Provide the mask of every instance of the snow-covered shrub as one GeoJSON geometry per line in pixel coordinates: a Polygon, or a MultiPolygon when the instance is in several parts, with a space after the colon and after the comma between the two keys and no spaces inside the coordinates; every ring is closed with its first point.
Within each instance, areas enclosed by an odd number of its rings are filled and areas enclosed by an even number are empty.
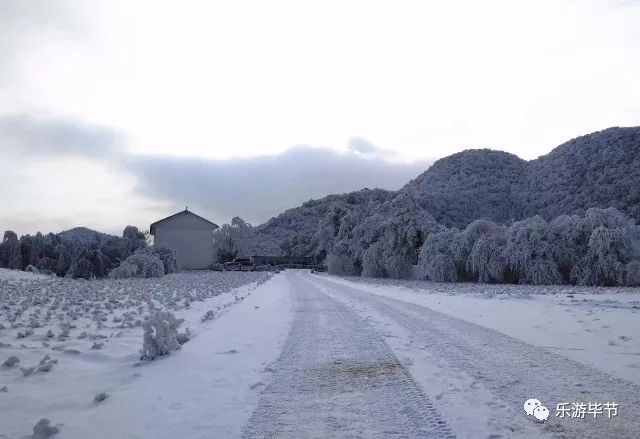
{"type": "Polygon", "coordinates": [[[157,257],[152,254],[145,251],[136,253],[130,256],[117,267],[109,273],[109,277],[115,279],[123,279],[135,277],[142,278],[162,277],[165,272],[165,268],[163,262],[157,257]]]}
{"type": "Polygon", "coordinates": [[[94,398],[94,402],[97,403],[99,403],[107,399],[108,395],[106,393],[103,392],[97,393],[94,398]]]}
{"type": "Polygon", "coordinates": [[[177,342],[181,345],[182,345],[188,342],[191,338],[191,332],[189,328],[186,328],[184,332],[179,332],[176,338],[177,342]]]}
{"type": "Polygon", "coordinates": [[[540,285],[561,283],[561,278],[557,263],[554,258],[556,252],[554,248],[555,244],[554,235],[546,221],[538,216],[521,221],[516,222],[507,229],[507,243],[504,253],[506,262],[515,273],[519,283],[540,285]]]}
{"type": "Polygon", "coordinates": [[[207,321],[213,320],[215,316],[215,312],[212,310],[208,310],[201,319],[202,324],[203,323],[207,321]]]}
{"type": "Polygon", "coordinates": [[[24,377],[28,377],[34,373],[35,371],[35,367],[22,368],[22,366],[20,369],[24,377]]]}
{"type": "Polygon", "coordinates": [[[164,263],[157,257],[149,254],[139,253],[135,253],[129,257],[124,261],[137,267],[137,277],[146,278],[162,277],[164,274],[164,263]]]}
{"type": "Polygon", "coordinates": [[[640,286],[640,261],[635,260],[628,263],[626,266],[625,273],[626,271],[625,284],[628,286],[635,287],[640,286]]]}
{"type": "Polygon", "coordinates": [[[42,418],[36,424],[33,428],[33,435],[30,437],[33,439],[46,439],[51,437],[55,435],[60,432],[60,427],[56,426],[52,426],[50,420],[46,418],[42,418]]]}
{"type": "Polygon", "coordinates": [[[57,364],[59,360],[55,359],[51,359],[49,355],[45,355],[38,364],[37,369],[38,372],[45,372],[43,373],[50,372],[53,368],[53,366],[57,364]]]}
{"type": "Polygon", "coordinates": [[[40,274],[39,270],[34,266],[32,265],[28,265],[25,270],[27,272],[35,274],[40,274]]]}
{"type": "Polygon", "coordinates": [[[13,367],[19,364],[20,362],[19,358],[16,356],[9,356],[8,359],[3,362],[3,366],[6,367],[13,367]]]}
{"type": "Polygon", "coordinates": [[[137,266],[134,265],[124,260],[119,266],[114,269],[110,271],[108,277],[112,279],[126,279],[136,277],[137,271],[137,266]]]}
{"type": "Polygon", "coordinates": [[[137,251],[136,254],[146,254],[151,256],[156,257],[162,261],[164,269],[164,274],[174,273],[179,272],[179,263],[177,254],[175,250],[170,248],[162,247],[147,247],[137,251]]]}
{"type": "Polygon", "coordinates": [[[501,234],[490,233],[480,236],[474,245],[468,259],[468,269],[472,278],[482,283],[496,282],[500,283],[504,281],[505,273],[508,267],[503,254],[506,246],[506,238],[501,234]]]}
{"type": "Polygon", "coordinates": [[[141,352],[141,359],[152,360],[160,356],[167,355],[172,351],[180,349],[180,345],[177,340],[178,334],[178,329],[184,320],[176,318],[174,314],[168,311],[156,311],[143,324],[144,333],[143,338],[143,346],[141,352]]]}

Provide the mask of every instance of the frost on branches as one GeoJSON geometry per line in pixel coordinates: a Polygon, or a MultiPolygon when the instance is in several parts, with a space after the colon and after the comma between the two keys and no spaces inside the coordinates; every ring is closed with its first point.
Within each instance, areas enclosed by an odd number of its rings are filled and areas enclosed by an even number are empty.
{"type": "Polygon", "coordinates": [[[184,320],[176,318],[174,314],[168,311],[155,311],[143,324],[144,333],[143,338],[143,346],[140,352],[142,360],[153,360],[161,356],[167,355],[172,351],[179,350],[181,346],[178,341],[179,337],[178,329],[184,320]]]}

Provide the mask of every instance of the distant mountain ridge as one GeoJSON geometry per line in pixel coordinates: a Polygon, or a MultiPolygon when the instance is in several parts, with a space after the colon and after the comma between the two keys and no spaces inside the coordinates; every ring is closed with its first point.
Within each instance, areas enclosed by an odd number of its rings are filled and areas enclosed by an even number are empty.
{"type": "Polygon", "coordinates": [[[319,227],[327,221],[326,215],[335,215],[334,233],[338,237],[341,220],[359,221],[375,215],[381,222],[395,215],[390,205],[408,205],[420,215],[430,215],[437,223],[447,227],[463,228],[474,220],[482,218],[506,224],[538,214],[548,220],[562,214],[582,214],[590,207],[615,207],[638,223],[640,219],[640,127],[614,127],[575,138],[557,147],[549,153],[529,162],[507,152],[487,149],[469,149],[441,159],[398,191],[365,190],[339,195],[331,195],[319,200],[312,200],[299,207],[288,210],[257,227],[250,243],[252,250],[262,253],[286,252],[310,254],[317,254],[323,246],[317,243],[327,238],[317,236],[319,227]]]}
{"type": "Polygon", "coordinates": [[[437,221],[447,226],[464,227],[475,219],[484,218],[502,223],[506,223],[536,215],[549,219],[562,214],[583,214],[589,207],[614,207],[625,213],[636,221],[640,220],[640,127],[626,128],[612,128],[575,138],[557,147],[548,154],[531,161],[525,161],[514,155],[500,151],[486,150],[467,150],[438,160],[426,171],[400,190],[412,193],[437,221]]]}
{"type": "Polygon", "coordinates": [[[86,227],[76,227],[71,229],[63,231],[57,234],[64,239],[78,239],[84,242],[98,241],[101,242],[109,239],[116,238],[115,236],[93,230],[86,227]]]}

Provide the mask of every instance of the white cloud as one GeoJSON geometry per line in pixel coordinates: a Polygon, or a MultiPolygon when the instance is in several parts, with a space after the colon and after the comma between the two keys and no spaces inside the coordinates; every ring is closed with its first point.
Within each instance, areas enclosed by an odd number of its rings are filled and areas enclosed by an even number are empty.
{"type": "MultiPolygon", "coordinates": [[[[0,114],[44,114],[60,120],[80,120],[93,125],[114,127],[128,137],[127,152],[215,159],[277,155],[298,144],[348,152],[348,140],[360,135],[376,145],[375,157],[424,161],[471,147],[494,147],[531,159],[572,137],[616,125],[636,125],[640,119],[640,26],[639,2],[609,0],[465,1],[284,1],[129,1],[8,0],[0,3],[0,55],[4,60],[0,81],[0,114]]],[[[15,161],[28,179],[35,178],[28,163],[15,161]]],[[[15,201],[5,194],[2,203],[15,201]]]]}

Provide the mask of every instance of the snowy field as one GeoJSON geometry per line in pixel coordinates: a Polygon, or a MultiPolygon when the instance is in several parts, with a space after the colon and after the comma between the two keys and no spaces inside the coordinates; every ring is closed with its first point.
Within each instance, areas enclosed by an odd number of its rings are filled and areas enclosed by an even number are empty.
{"type": "Polygon", "coordinates": [[[370,293],[398,299],[419,305],[490,328],[540,347],[548,349],[640,385],[640,288],[602,288],[598,287],[506,285],[433,283],[422,281],[403,281],[384,279],[330,277],[334,281],[349,285],[355,282],[370,293]]]}
{"type": "Polygon", "coordinates": [[[581,438],[640,438],[640,347],[639,343],[640,295],[639,289],[610,289],[442,284],[315,275],[303,270],[287,270],[279,274],[240,272],[187,272],[154,279],[75,281],[2,270],[0,284],[0,363],[15,355],[21,362],[0,369],[0,438],[47,437],[31,435],[33,426],[43,417],[61,429],[55,438],[288,438],[581,438]],[[185,321],[179,331],[189,328],[190,339],[181,349],[155,361],[140,361],[143,319],[155,309],[169,309],[185,321]],[[556,418],[557,402],[619,403],[619,413],[614,417],[556,418]],[[523,402],[537,397],[551,410],[545,423],[524,414],[523,402]],[[102,392],[107,399],[94,400],[102,392]]]}
{"type": "MultiPolygon", "coordinates": [[[[269,278],[270,273],[230,272],[192,272],[168,275],[158,279],[100,280],[88,281],[39,276],[17,271],[1,269],[0,274],[0,420],[0,438],[18,438],[27,436],[40,418],[49,418],[53,424],[62,424],[61,432],[56,437],[88,438],[127,437],[147,437],[144,426],[134,424],[139,420],[158,423],[151,399],[155,398],[154,391],[166,390],[171,384],[187,382],[191,386],[195,385],[198,371],[215,369],[216,364],[232,365],[233,349],[241,349],[236,345],[224,350],[221,346],[218,358],[198,359],[198,344],[206,342],[213,334],[218,319],[231,311],[269,278]],[[184,332],[188,327],[191,339],[175,357],[149,362],[139,362],[142,343],[142,322],[152,309],[170,310],[185,320],[180,329],[184,332]],[[93,400],[98,393],[105,393],[108,397],[100,403],[93,400]],[[1,364],[14,355],[20,361],[16,364],[1,364]],[[213,311],[212,318],[201,321],[207,311],[213,311]],[[182,360],[175,365],[168,360],[182,360]]],[[[183,388],[174,389],[185,408],[197,398],[187,398],[183,392],[190,388],[186,384],[183,388]]],[[[236,320],[238,325],[250,323],[249,317],[236,320]]],[[[177,414],[181,412],[175,405],[173,412],[177,414]]],[[[266,342],[272,352],[277,349],[266,342]]],[[[257,314],[259,309],[250,308],[257,314]]]]}

